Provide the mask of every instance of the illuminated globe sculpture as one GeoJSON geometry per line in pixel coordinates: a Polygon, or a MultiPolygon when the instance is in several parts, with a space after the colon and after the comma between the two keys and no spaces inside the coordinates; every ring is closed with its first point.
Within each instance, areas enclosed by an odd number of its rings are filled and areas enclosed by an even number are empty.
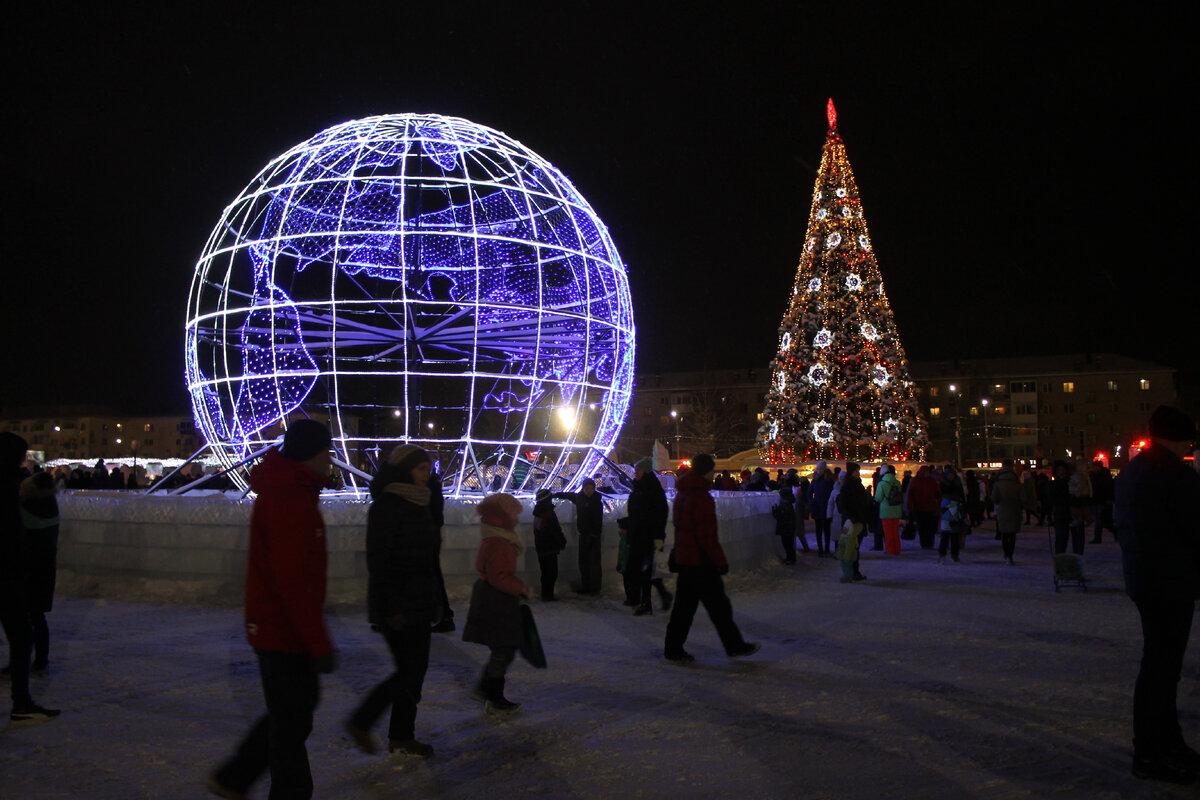
{"type": "MultiPolygon", "coordinates": [[[[230,468],[277,439],[288,421],[307,416],[329,422],[338,459],[369,472],[399,442],[415,443],[441,455],[446,490],[452,494],[481,489],[529,492],[550,485],[572,487],[595,472],[613,446],[630,404],[636,334],[626,270],[602,221],[567,178],[549,162],[503,133],[459,118],[405,113],[355,120],[329,128],[271,161],[224,211],[195,266],[186,319],[186,374],[197,425],[222,464],[230,468]]],[[[361,493],[367,481],[348,472],[348,487],[361,493]]],[[[230,473],[244,487],[244,475],[230,473]]]]}

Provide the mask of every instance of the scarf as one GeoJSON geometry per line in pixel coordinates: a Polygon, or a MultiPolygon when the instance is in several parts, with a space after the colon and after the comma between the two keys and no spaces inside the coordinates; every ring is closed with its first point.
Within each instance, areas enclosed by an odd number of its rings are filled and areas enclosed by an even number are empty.
{"type": "Polygon", "coordinates": [[[429,506],[431,498],[431,490],[426,486],[418,486],[412,483],[398,482],[393,482],[388,484],[384,490],[385,492],[394,494],[409,502],[419,506],[429,506]]]}
{"type": "Polygon", "coordinates": [[[519,536],[515,531],[511,531],[497,526],[486,523],[481,523],[481,538],[497,537],[502,538],[516,546],[518,557],[524,552],[524,546],[519,536]]]}

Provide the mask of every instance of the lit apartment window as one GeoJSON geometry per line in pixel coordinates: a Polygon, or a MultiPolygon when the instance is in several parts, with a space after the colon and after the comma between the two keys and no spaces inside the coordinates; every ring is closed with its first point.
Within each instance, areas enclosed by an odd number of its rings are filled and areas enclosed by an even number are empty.
{"type": "Polygon", "coordinates": [[[756,416],[757,421],[762,422],[764,418],[764,414],[763,412],[759,412],[756,416]]]}
{"type": "Polygon", "coordinates": [[[969,416],[979,416],[980,412],[979,407],[973,406],[969,408],[969,416]]]}
{"type": "Polygon", "coordinates": [[[934,407],[930,409],[930,417],[936,417],[940,416],[940,407],[934,407]]]}
{"type": "Polygon", "coordinates": [[[994,413],[998,415],[1003,415],[1007,413],[1007,408],[1004,406],[994,406],[994,413]]]}
{"type": "Polygon", "coordinates": [[[929,387],[929,393],[931,397],[939,397],[939,387],[929,387]]]}
{"type": "Polygon", "coordinates": [[[1114,380],[1108,380],[1106,386],[1108,391],[1118,391],[1118,382],[1114,380]]]}
{"type": "Polygon", "coordinates": [[[1065,393],[1071,393],[1075,391],[1075,387],[1074,382],[1062,382],[1062,391],[1065,393]]]}
{"type": "Polygon", "coordinates": [[[1143,391],[1148,391],[1150,388],[1150,382],[1145,379],[1139,379],[1139,389],[1143,391]]]}

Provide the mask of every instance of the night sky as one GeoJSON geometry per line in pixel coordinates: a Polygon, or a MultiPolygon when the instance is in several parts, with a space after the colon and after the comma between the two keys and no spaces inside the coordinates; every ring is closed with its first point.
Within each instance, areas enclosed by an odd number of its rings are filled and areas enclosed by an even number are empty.
{"type": "Polygon", "coordinates": [[[24,4],[7,19],[4,363],[0,407],[104,401],[130,412],[184,410],[183,319],[193,266],[221,211],[271,158],[332,124],[373,114],[415,112],[455,115],[504,131],[560,167],[604,219],[629,271],[638,328],[638,371],[768,365],[799,257],[826,128],[825,99],[833,97],[876,253],[909,360],[1085,351],[1123,353],[1181,367],[1197,362],[1195,256],[1190,245],[1195,169],[1191,139],[1194,11],[1133,3],[1078,13],[1007,3],[983,12],[966,3],[916,14],[908,3],[883,11],[868,3],[583,3],[447,3],[325,4],[307,13],[299,3],[248,11],[241,3],[177,4],[136,12],[119,3],[60,10],[24,4]]]}

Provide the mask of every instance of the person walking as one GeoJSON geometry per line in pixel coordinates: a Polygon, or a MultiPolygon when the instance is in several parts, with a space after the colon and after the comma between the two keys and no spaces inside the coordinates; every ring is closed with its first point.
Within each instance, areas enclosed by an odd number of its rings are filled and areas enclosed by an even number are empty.
{"type": "Polygon", "coordinates": [[[698,605],[703,604],[718,634],[727,655],[732,658],[751,655],[759,650],[760,644],[746,642],[732,617],[732,606],[725,592],[721,576],[728,574],[728,561],[718,539],[718,527],[714,502],[708,490],[708,475],[714,470],[715,462],[710,454],[699,454],[693,460],[691,468],[680,477],[677,483],[673,515],[675,530],[675,555],[679,571],[675,600],[666,631],[663,656],[670,662],[685,664],[695,660],[684,648],[698,605]]]}
{"type": "Polygon", "coordinates": [[[1177,691],[1193,621],[1196,600],[1200,598],[1200,519],[1195,510],[1200,498],[1200,476],[1182,460],[1197,435],[1196,424],[1179,409],[1160,405],[1149,418],[1150,446],[1135,456],[1116,478],[1114,515],[1121,551],[1126,592],[1137,608],[1143,633],[1142,658],[1134,689],[1132,774],[1137,778],[1192,784],[1200,777],[1200,754],[1186,744],[1178,718],[1177,691]]]}
{"type": "Polygon", "coordinates": [[[533,513],[534,545],[538,560],[540,576],[541,600],[548,602],[556,601],[555,586],[558,575],[558,556],[565,548],[567,543],[560,523],[557,517],[551,493],[548,489],[541,489],[536,492],[533,513]]]}
{"type": "Polygon", "coordinates": [[[1022,485],[1013,469],[1013,465],[1011,459],[1004,459],[991,487],[991,495],[994,504],[996,521],[1002,544],[1003,557],[1009,566],[1015,565],[1014,556],[1016,537],[1020,529],[1023,508],[1022,485]]]}
{"type": "Polygon", "coordinates": [[[269,771],[272,798],[311,798],[314,787],[305,744],[311,730],[319,696],[319,675],[334,672],[337,656],[321,613],[326,597],[327,557],[324,523],[319,510],[319,494],[330,483],[328,474],[332,465],[329,429],[313,419],[300,419],[289,424],[281,447],[271,448],[250,474],[250,486],[257,494],[252,511],[245,595],[245,625],[248,641],[258,660],[267,712],[259,718],[233,754],[208,780],[208,790],[224,798],[244,796],[263,773],[269,771]]]}
{"type": "Polygon", "coordinates": [[[395,447],[369,486],[372,500],[367,519],[366,551],[368,574],[368,623],[382,635],[394,661],[395,671],[368,694],[344,724],[346,731],[364,752],[375,753],[378,749],[369,730],[389,706],[388,752],[428,758],[433,755],[434,747],[415,738],[415,719],[430,655],[432,626],[446,616],[439,566],[440,537],[430,507],[433,493],[429,485],[432,461],[425,450],[410,443],[395,447]]]}
{"type": "Polygon", "coordinates": [[[896,475],[895,466],[890,464],[885,466],[885,471],[875,490],[874,499],[879,508],[879,515],[884,537],[884,552],[891,555],[901,554],[900,523],[903,513],[903,491],[896,475]]]}
{"type": "Polygon", "coordinates": [[[25,538],[27,573],[25,588],[28,612],[33,636],[33,660],[31,668],[32,672],[42,672],[48,668],[49,630],[46,614],[52,610],[56,583],[58,541],[59,537],[59,511],[55,495],[55,481],[49,473],[39,470],[21,483],[21,515],[25,538]]]}
{"type": "Polygon", "coordinates": [[[33,636],[30,622],[26,583],[30,577],[22,526],[20,488],[25,475],[22,466],[27,456],[28,443],[20,436],[5,430],[0,435],[0,483],[3,494],[0,500],[0,621],[9,649],[9,673],[12,704],[9,719],[12,724],[26,724],[47,721],[59,716],[60,710],[43,707],[34,702],[29,690],[30,657],[33,636]]]}
{"type": "Polygon", "coordinates": [[[521,706],[505,698],[506,673],[522,642],[522,626],[520,599],[529,597],[530,589],[516,574],[517,558],[525,549],[515,528],[522,509],[521,503],[509,493],[488,495],[476,508],[481,520],[481,541],[475,564],[479,576],[474,585],[463,635],[463,641],[482,644],[490,648],[490,656],[472,696],[478,700],[483,700],[487,714],[500,715],[516,712],[521,706]]]}
{"type": "Polygon", "coordinates": [[[578,537],[578,565],[580,576],[580,585],[579,592],[583,594],[599,594],[601,590],[602,573],[601,562],[601,536],[604,508],[601,496],[597,493],[594,480],[587,477],[582,483],[581,492],[562,492],[553,494],[552,498],[572,500],[576,508],[576,529],[578,537]]]}
{"type": "Polygon", "coordinates": [[[636,463],[634,485],[627,502],[628,549],[625,566],[625,574],[632,592],[634,616],[652,615],[651,599],[653,572],[653,557],[657,543],[665,540],[665,529],[669,511],[666,495],[653,469],[651,458],[645,458],[636,463]]]}

